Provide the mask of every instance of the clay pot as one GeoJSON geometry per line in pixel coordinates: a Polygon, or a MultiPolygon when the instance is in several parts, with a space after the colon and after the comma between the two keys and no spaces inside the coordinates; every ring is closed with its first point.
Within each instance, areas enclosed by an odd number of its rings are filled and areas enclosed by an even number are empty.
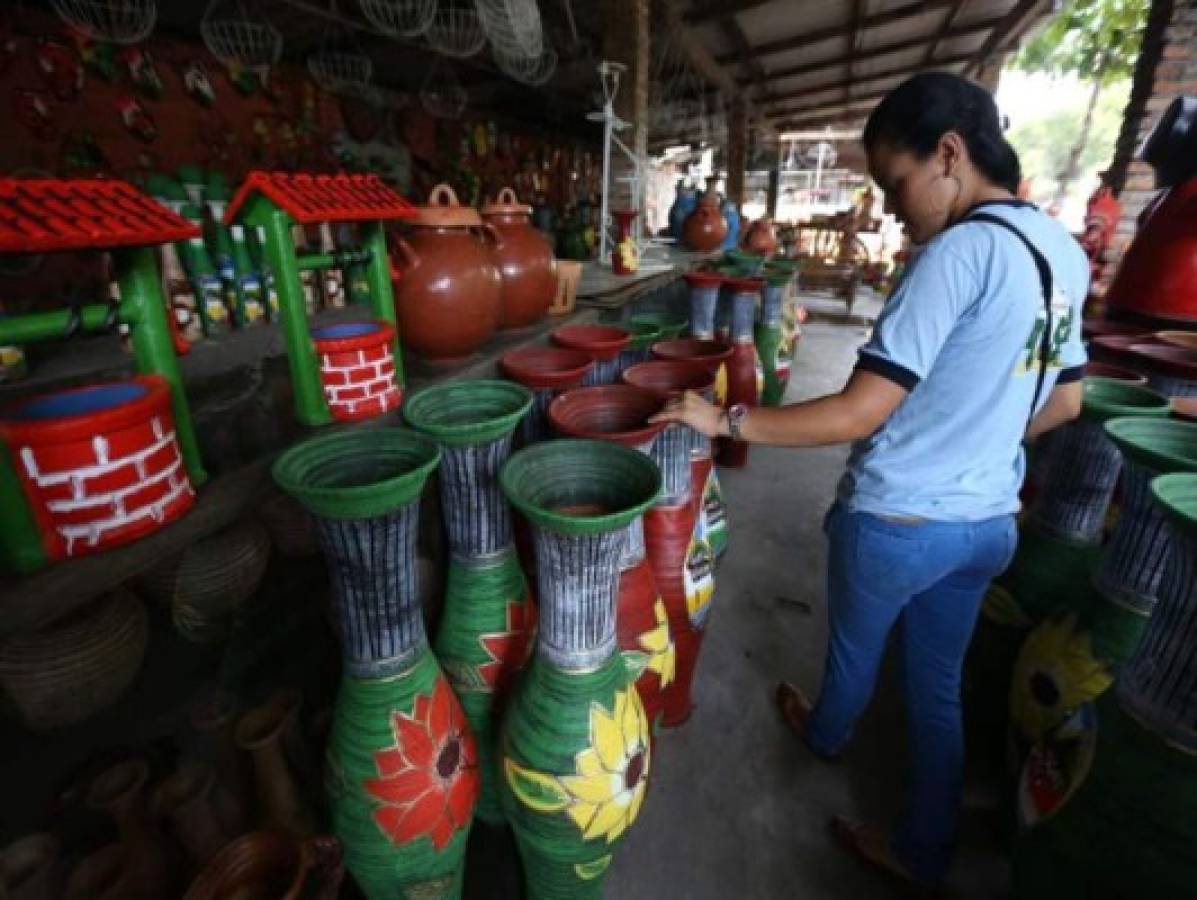
{"type": "Polygon", "coordinates": [[[531,389],[534,395],[534,402],[521,427],[522,443],[526,445],[548,438],[547,409],[550,402],[562,390],[579,386],[594,364],[592,357],[583,351],[554,347],[530,346],[511,351],[502,357],[499,364],[504,376],[531,389]]]}
{"type": "Polygon", "coordinates": [[[324,836],[301,840],[284,831],[259,831],[244,836],[225,846],[193,881],[183,900],[225,900],[230,897],[255,900],[331,900],[337,896],[344,872],[341,844],[334,837],[324,836]]]}
{"type": "Polygon", "coordinates": [[[15,636],[0,644],[0,684],[18,709],[27,726],[36,732],[79,722],[116,701],[134,679],[145,653],[148,629],[143,603],[129,591],[118,589],[37,632],[15,636]]]}
{"type": "Polygon", "coordinates": [[[314,817],[300,790],[295,771],[285,749],[285,734],[292,725],[298,709],[283,702],[270,700],[245,713],[238,721],[235,734],[237,745],[251,755],[254,769],[259,820],[270,827],[284,829],[298,835],[309,835],[315,832],[314,817]]]}
{"type": "Polygon", "coordinates": [[[1098,361],[1091,361],[1085,364],[1084,373],[1086,377],[1100,377],[1123,381],[1140,386],[1146,386],[1147,382],[1146,376],[1127,368],[1098,361]]]}
{"type": "Polygon", "coordinates": [[[777,251],[779,244],[772,220],[766,216],[752,223],[746,231],[742,244],[745,249],[752,253],[762,256],[771,256],[777,251]]]}
{"type": "Polygon", "coordinates": [[[193,764],[184,766],[161,782],[154,791],[152,807],[157,816],[169,820],[175,836],[186,852],[193,866],[199,869],[235,836],[235,832],[228,829],[223,821],[218,805],[217,784],[213,768],[206,764],[193,764]]]}
{"type": "Polygon", "coordinates": [[[696,252],[707,253],[715,251],[723,242],[728,232],[728,224],[720,210],[718,196],[712,189],[708,189],[699,202],[696,208],[686,218],[683,228],[683,239],[688,248],[696,252]]]}
{"type": "Polygon", "coordinates": [[[120,845],[113,844],[87,856],[72,870],[64,895],[67,900],[125,900],[129,898],[150,896],[143,892],[139,893],[134,874],[125,867],[125,853],[120,845]]]}
{"type": "Polygon", "coordinates": [[[596,363],[583,380],[583,385],[608,384],[617,378],[619,370],[619,356],[631,340],[632,334],[628,330],[613,326],[572,324],[559,327],[550,334],[553,342],[562,347],[587,352],[596,363]]]}
{"type": "Polygon", "coordinates": [[[8,900],[44,900],[58,896],[61,888],[61,875],[59,869],[59,841],[50,833],[34,833],[18,839],[0,850],[0,896],[8,900]]]}
{"type": "Polygon", "coordinates": [[[195,753],[199,760],[211,765],[217,780],[214,801],[223,824],[231,834],[241,833],[249,821],[248,807],[251,784],[247,761],[235,743],[234,734],[237,718],[237,699],[229,693],[212,688],[206,688],[189,704],[188,713],[190,725],[198,740],[195,753]]]}
{"type": "Polygon", "coordinates": [[[94,809],[107,812],[115,822],[119,835],[119,846],[122,858],[120,867],[129,884],[135,887],[128,897],[168,898],[177,896],[176,874],[171,863],[170,845],[151,823],[148,813],[146,790],[150,771],[147,763],[140,759],[129,759],[112,766],[94,779],[87,792],[87,805],[94,809]]]}
{"type": "Polygon", "coordinates": [[[400,276],[394,287],[400,339],[415,353],[428,360],[440,362],[459,360],[475,351],[493,335],[499,324],[502,282],[491,245],[482,237],[482,220],[475,210],[461,206],[451,188],[443,183],[432,190],[428,206],[421,207],[408,235],[395,240],[400,276]]]}
{"type": "Polygon", "coordinates": [[[507,186],[500,191],[496,201],[485,206],[481,212],[485,228],[493,243],[493,255],[500,272],[502,282],[499,326],[506,329],[530,326],[544,317],[556,294],[557,280],[553,251],[547,240],[530,223],[531,208],[518,203],[514,191],[507,186]]]}
{"type": "Polygon", "coordinates": [[[1197,332],[1185,331],[1167,330],[1155,332],[1154,336],[1156,340],[1165,344],[1185,348],[1191,350],[1197,350],[1197,332]]]}

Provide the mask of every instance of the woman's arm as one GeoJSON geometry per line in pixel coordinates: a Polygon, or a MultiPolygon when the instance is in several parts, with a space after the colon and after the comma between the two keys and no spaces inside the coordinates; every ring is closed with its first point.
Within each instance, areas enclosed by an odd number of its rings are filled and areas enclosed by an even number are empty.
{"type": "MultiPolygon", "coordinates": [[[[741,439],[753,443],[781,446],[806,447],[846,443],[871,435],[882,425],[907,395],[906,389],[886,378],[871,372],[857,369],[841,392],[812,400],[776,408],[755,407],[750,409],[740,428],[741,439]]],[[[710,437],[729,436],[726,412],[696,394],[688,392],[682,400],[673,402],[652,420],[682,422],[710,437]]]]}
{"type": "Polygon", "coordinates": [[[1035,416],[1026,430],[1025,439],[1032,441],[1041,435],[1076,418],[1080,415],[1083,398],[1083,381],[1078,380],[1067,383],[1055,385],[1045,405],[1035,416]]]}

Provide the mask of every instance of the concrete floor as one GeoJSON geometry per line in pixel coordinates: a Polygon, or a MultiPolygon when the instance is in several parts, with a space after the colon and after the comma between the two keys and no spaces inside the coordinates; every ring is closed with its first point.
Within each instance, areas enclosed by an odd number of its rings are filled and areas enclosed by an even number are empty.
{"type": "MultiPolygon", "coordinates": [[[[731,527],[731,546],[718,571],[716,607],[708,629],[695,686],[696,708],[690,722],[659,740],[652,785],[644,810],[609,871],[605,896],[619,900],[762,898],[884,898],[895,892],[883,878],[865,870],[840,851],[827,834],[828,817],[840,812],[888,824],[900,809],[905,747],[901,705],[892,665],[886,665],[877,694],[844,758],[834,766],[813,758],[782,724],[771,699],[776,681],[790,679],[815,697],[821,676],[827,631],[824,577],[827,546],[820,526],[846,459],[846,446],[812,450],[752,449],[748,468],[722,474],[731,527]],[[785,599],[810,603],[810,614],[785,599]]],[[[839,301],[814,300],[817,322],[806,325],[787,399],[798,400],[836,391],[845,382],[868,330],[861,322],[845,322],[839,301]]],[[[981,900],[1008,895],[1008,874],[991,829],[992,812],[966,804],[961,845],[948,883],[951,896],[981,900]]],[[[873,317],[880,305],[873,298],[859,303],[853,312],[873,317]]]]}

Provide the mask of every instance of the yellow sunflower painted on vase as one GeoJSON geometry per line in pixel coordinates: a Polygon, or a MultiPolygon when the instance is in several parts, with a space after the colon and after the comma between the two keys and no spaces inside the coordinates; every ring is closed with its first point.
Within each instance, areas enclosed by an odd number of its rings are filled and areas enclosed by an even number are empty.
{"type": "Polygon", "coordinates": [[[1032,742],[1040,740],[1066,720],[1078,707],[1095,699],[1109,688],[1113,679],[1108,667],[1093,655],[1090,632],[1076,630],[1077,616],[1073,614],[1064,618],[1045,621],[1033,630],[1023,644],[1015,663],[1010,698],[1010,710],[1013,723],[1023,737],[1032,742]]]}
{"type": "Polygon", "coordinates": [[[599,703],[591,703],[589,721],[589,746],[575,755],[575,773],[557,776],[524,768],[509,757],[503,762],[508,783],[517,799],[537,811],[564,811],[578,828],[583,840],[605,839],[608,844],[613,843],[637,819],[646,791],[650,760],[649,725],[640,699],[634,688],[615,692],[613,709],[610,713],[599,703]]]}
{"type": "Polygon", "coordinates": [[[639,636],[638,642],[648,656],[648,660],[645,668],[657,673],[661,687],[665,687],[674,680],[676,671],[676,650],[670,635],[666,610],[662,599],[658,596],[654,605],[655,627],[639,636]]]}

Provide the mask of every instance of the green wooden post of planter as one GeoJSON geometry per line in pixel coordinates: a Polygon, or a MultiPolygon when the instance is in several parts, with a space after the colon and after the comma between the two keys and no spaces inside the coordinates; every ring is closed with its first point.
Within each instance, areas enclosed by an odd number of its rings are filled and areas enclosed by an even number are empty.
{"type": "Polygon", "coordinates": [[[516,453],[500,473],[503,491],[534,527],[540,619],[536,653],[513,694],[503,728],[501,799],[524,862],[527,896],[533,900],[601,898],[603,878],[619,839],[638,816],[647,788],[651,757],[648,720],[617,647],[615,618],[620,554],[628,526],[649,507],[661,488],[661,473],[654,462],[634,449],[600,441],[558,440],[533,445],[516,453]]]}
{"type": "Polygon", "coordinates": [[[790,366],[789,360],[782,358],[783,340],[783,309],[785,292],[793,277],[791,272],[766,270],[759,319],[755,327],[754,337],[763,375],[763,387],[761,395],[761,405],[771,407],[780,406],[788,383],[790,366]]]}
{"type": "Polygon", "coordinates": [[[1171,529],[1173,538],[1156,605],[1143,640],[1119,674],[1115,689],[1097,703],[1096,736],[1068,734],[1042,748],[1041,755],[1055,760],[1055,764],[1037,764],[1036,772],[1066,775],[1044,804],[1029,770],[1024,773],[1023,832],[1012,853],[1013,895],[1021,900],[1072,900],[1135,897],[1193,897],[1197,878],[1197,731],[1193,726],[1197,692],[1193,659],[1197,657],[1197,593],[1193,573],[1197,558],[1197,474],[1176,472],[1153,479],[1149,490],[1171,529]]]}
{"type": "Polygon", "coordinates": [[[477,740],[482,783],[477,815],[483,821],[496,826],[505,822],[498,798],[497,742],[501,707],[516,674],[526,664],[535,630],[535,608],[515,549],[511,510],[498,485],[499,472],[510,456],[514,431],[533,404],[529,389],[508,381],[463,381],[434,385],[411,396],[403,410],[409,424],[441,445],[442,462],[439,479],[450,554],[443,613],[434,642],[435,652],[462,704],[477,740]]]}
{"type": "Polygon", "coordinates": [[[277,460],[272,471],[278,485],[302,503],[315,519],[330,572],[342,646],[343,672],[327,749],[325,779],[334,834],[344,843],[346,866],[369,900],[415,897],[451,900],[460,896],[465,850],[478,790],[476,745],[460,706],[427,643],[419,600],[415,551],[420,496],[440,457],[435,443],[401,429],[383,428],[321,435],[294,446],[277,460]]]}
{"type": "MultiPolygon", "coordinates": [[[[364,265],[366,282],[369,287],[370,305],[375,317],[396,326],[396,313],[391,278],[390,265],[384,229],[380,221],[362,223],[362,246],[370,256],[364,265]]],[[[402,388],[406,385],[400,339],[397,327],[393,351],[397,384],[402,388]]]]}

